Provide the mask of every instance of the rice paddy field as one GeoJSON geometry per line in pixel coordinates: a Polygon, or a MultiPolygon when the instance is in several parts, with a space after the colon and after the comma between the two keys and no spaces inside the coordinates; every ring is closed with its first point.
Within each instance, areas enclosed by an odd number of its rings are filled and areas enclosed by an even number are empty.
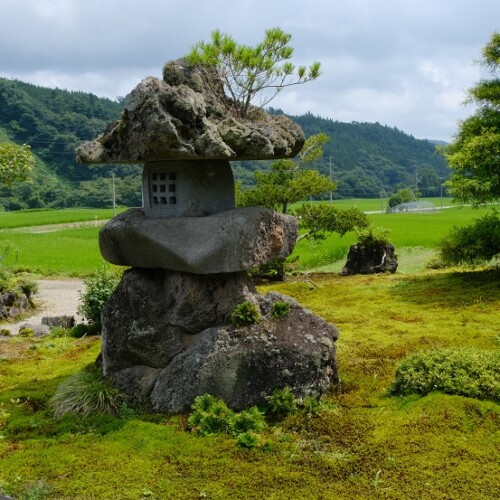
{"type": "MultiPolygon", "coordinates": [[[[100,267],[103,262],[98,249],[98,232],[103,222],[112,217],[112,210],[68,209],[62,210],[5,212],[0,214],[0,259],[4,266],[18,268],[44,275],[82,276],[100,267]]],[[[375,213],[369,215],[374,225],[388,228],[391,232],[390,236],[399,256],[400,272],[413,272],[423,269],[427,261],[432,258],[436,244],[456,225],[463,225],[480,216],[488,208],[456,207],[432,212],[395,214],[375,213]]],[[[302,272],[309,271],[337,272],[341,269],[350,245],[354,243],[356,238],[352,232],[341,238],[335,234],[320,242],[300,241],[292,255],[299,257],[295,267],[302,272]]],[[[367,200],[341,200],[334,202],[341,208],[355,206],[368,212],[380,210],[380,199],[367,200]]],[[[434,205],[439,206],[441,199],[434,199],[434,205]]],[[[450,200],[445,200],[445,205],[450,205],[450,200]]]]}

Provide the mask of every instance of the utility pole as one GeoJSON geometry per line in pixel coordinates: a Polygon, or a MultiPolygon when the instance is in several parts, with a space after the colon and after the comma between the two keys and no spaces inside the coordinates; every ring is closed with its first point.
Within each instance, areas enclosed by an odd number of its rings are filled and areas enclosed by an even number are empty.
{"type": "MultiPolygon", "coordinates": [[[[330,181],[332,181],[332,156],[329,156],[329,173],[330,181]]],[[[330,202],[331,204],[333,200],[332,199],[332,190],[330,190],[330,202]]]]}
{"type": "Polygon", "coordinates": [[[112,173],[112,194],[113,212],[113,216],[116,216],[116,202],[115,183],[115,175],[116,174],[112,173]]]}

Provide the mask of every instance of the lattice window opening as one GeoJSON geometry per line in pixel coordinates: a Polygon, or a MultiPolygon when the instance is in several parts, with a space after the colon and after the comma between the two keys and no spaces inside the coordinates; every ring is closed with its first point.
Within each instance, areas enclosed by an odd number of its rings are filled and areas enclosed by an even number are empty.
{"type": "Polygon", "coordinates": [[[177,194],[176,173],[172,172],[168,173],[164,172],[155,172],[150,175],[150,184],[152,192],[151,201],[151,207],[166,207],[170,205],[177,205],[177,194]]]}

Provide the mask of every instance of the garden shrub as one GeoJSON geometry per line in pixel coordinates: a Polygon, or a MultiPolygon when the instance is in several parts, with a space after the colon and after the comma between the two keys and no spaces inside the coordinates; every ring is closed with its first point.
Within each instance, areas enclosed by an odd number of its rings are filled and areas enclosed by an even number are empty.
{"type": "Polygon", "coordinates": [[[235,326],[239,327],[248,325],[253,324],[259,320],[260,316],[258,307],[251,302],[247,301],[236,306],[231,315],[231,323],[235,326]]]}
{"type": "Polygon", "coordinates": [[[88,324],[80,323],[69,329],[68,335],[73,338],[80,338],[84,337],[88,335],[98,335],[100,332],[100,325],[92,324],[88,324]]]}
{"type": "Polygon", "coordinates": [[[268,403],[268,412],[272,420],[278,421],[296,413],[298,407],[296,398],[289,387],[282,388],[275,388],[270,396],[267,397],[268,403]]]}
{"type": "Polygon", "coordinates": [[[256,406],[250,408],[239,413],[234,416],[234,420],[232,425],[232,429],[233,433],[237,435],[243,433],[247,433],[251,431],[258,432],[265,428],[266,424],[265,420],[264,415],[256,406]]]}
{"type": "Polygon", "coordinates": [[[7,291],[10,287],[11,283],[11,275],[5,269],[1,268],[0,269],[0,293],[3,292],[7,291]]]}
{"type": "Polygon", "coordinates": [[[459,227],[455,226],[451,231],[439,244],[438,248],[441,260],[447,264],[458,264],[463,262],[472,263],[491,260],[495,255],[500,254],[500,214],[497,210],[492,210],[467,226],[459,227]]]}
{"type": "Polygon", "coordinates": [[[238,447],[248,449],[254,448],[258,444],[259,436],[256,434],[252,432],[245,432],[240,434],[239,434],[237,438],[237,443],[238,447]]]}
{"type": "Polygon", "coordinates": [[[68,334],[69,330],[63,327],[58,326],[51,328],[49,334],[45,337],[50,339],[55,338],[63,338],[67,336],[68,336],[68,334]]]}
{"type": "Polygon", "coordinates": [[[228,408],[224,401],[209,394],[196,397],[192,408],[193,412],[188,419],[188,427],[193,432],[201,436],[211,435],[221,433],[231,434],[238,438],[245,433],[249,435],[242,438],[242,447],[250,447],[251,436],[265,428],[266,424],[263,413],[255,406],[236,414],[228,408]]]}
{"type": "Polygon", "coordinates": [[[291,307],[290,303],[282,301],[277,301],[273,303],[271,313],[272,317],[276,319],[280,319],[286,316],[289,312],[291,307]]]}
{"type": "Polygon", "coordinates": [[[406,358],[397,367],[391,391],[392,394],[401,395],[406,395],[414,393],[425,395],[433,391],[440,391],[445,393],[481,399],[493,399],[500,400],[500,352],[490,351],[472,348],[449,348],[418,352],[406,358]]]}
{"type": "Polygon", "coordinates": [[[360,244],[366,247],[384,246],[389,244],[390,242],[389,238],[390,230],[382,227],[377,227],[369,226],[365,228],[360,228],[356,229],[356,232],[359,244],[360,244]]]}
{"type": "Polygon", "coordinates": [[[34,337],[34,332],[32,328],[26,327],[21,329],[20,328],[19,335],[20,337],[24,337],[29,338],[34,337]]]}
{"type": "Polygon", "coordinates": [[[319,414],[322,408],[322,405],[320,400],[311,396],[305,396],[300,403],[300,408],[303,413],[310,417],[319,414]]]}
{"type": "Polygon", "coordinates": [[[102,414],[107,413],[119,416],[122,403],[124,398],[121,392],[112,386],[103,378],[103,374],[101,369],[92,365],[77,373],[69,378],[59,386],[50,401],[51,406],[56,417],[60,417],[65,414],[76,414],[87,416],[94,414],[102,414]]]}
{"type": "MultiPolygon", "coordinates": [[[[250,449],[258,445],[260,433],[268,426],[263,412],[256,405],[250,408],[237,413],[228,408],[223,400],[209,394],[205,394],[196,398],[192,407],[193,411],[188,419],[188,429],[200,436],[207,436],[222,433],[235,436],[238,447],[250,449]]],[[[286,387],[281,389],[275,389],[272,395],[267,398],[269,402],[267,413],[271,420],[278,421],[295,414],[297,418],[305,416],[309,418],[318,414],[322,408],[319,401],[311,397],[306,397],[302,400],[295,398],[290,388],[286,387]]]]}
{"type": "Polygon", "coordinates": [[[188,419],[188,427],[196,434],[203,436],[220,433],[230,433],[233,427],[234,417],[234,412],[228,408],[224,401],[209,394],[205,394],[195,398],[195,401],[192,407],[193,412],[188,419]]]}
{"type": "Polygon", "coordinates": [[[39,288],[38,281],[28,276],[24,276],[16,280],[16,287],[26,296],[28,300],[31,300],[33,295],[38,294],[39,288]]]}
{"type": "Polygon", "coordinates": [[[80,294],[81,303],[77,311],[88,321],[89,325],[94,325],[98,331],[101,327],[101,313],[104,306],[107,301],[112,294],[119,282],[121,277],[121,269],[117,268],[111,268],[107,266],[103,266],[102,268],[89,275],[84,281],[85,287],[85,291],[80,294]]]}

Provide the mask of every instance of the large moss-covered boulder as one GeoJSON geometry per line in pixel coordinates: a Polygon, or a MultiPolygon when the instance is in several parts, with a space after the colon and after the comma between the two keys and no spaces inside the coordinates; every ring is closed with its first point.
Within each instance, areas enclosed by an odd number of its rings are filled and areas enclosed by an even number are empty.
{"type": "Polygon", "coordinates": [[[126,97],[125,108],[119,120],[111,125],[97,139],[85,143],[77,149],[77,161],[84,163],[142,163],[149,161],[169,159],[186,160],[211,159],[237,160],[250,159],[271,159],[295,156],[303,146],[304,136],[299,126],[283,115],[270,115],[263,111],[252,114],[252,119],[241,120],[228,115],[226,107],[221,104],[225,97],[208,92],[203,84],[198,70],[181,58],[166,65],[163,80],[153,77],[147,77],[126,97]]]}
{"type": "Polygon", "coordinates": [[[287,297],[273,293],[264,296],[257,294],[251,281],[245,273],[235,273],[203,276],[169,271],[133,269],[127,272],[105,308],[103,316],[103,365],[105,373],[115,385],[125,392],[131,403],[146,405],[155,411],[178,412],[188,409],[196,397],[207,392],[223,398],[231,407],[238,409],[265,402],[265,398],[277,387],[289,386],[297,396],[321,395],[330,384],[338,381],[335,354],[335,342],[338,337],[337,329],[287,297]],[[253,303],[261,318],[255,323],[244,326],[234,326],[231,321],[231,315],[236,306],[245,302],[253,303]],[[289,311],[282,317],[276,318],[271,311],[277,302],[289,304],[289,311]]]}

